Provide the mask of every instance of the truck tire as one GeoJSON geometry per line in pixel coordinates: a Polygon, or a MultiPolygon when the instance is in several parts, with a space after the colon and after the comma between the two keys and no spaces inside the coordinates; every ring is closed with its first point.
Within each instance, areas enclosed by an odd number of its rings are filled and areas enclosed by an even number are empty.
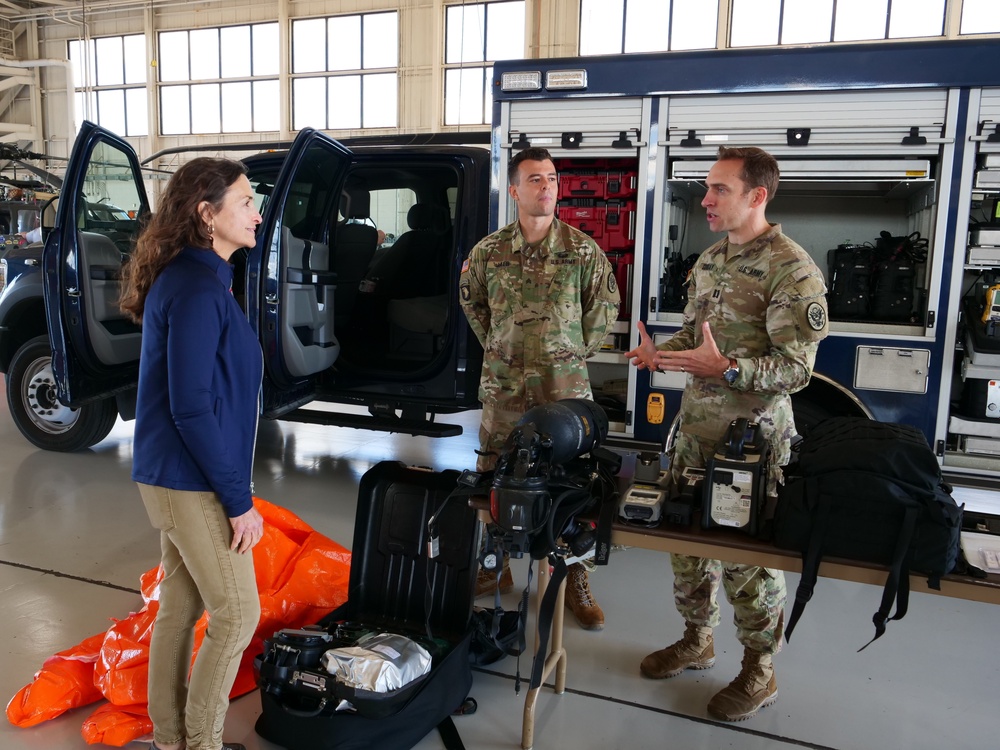
{"type": "Polygon", "coordinates": [[[9,409],[16,426],[28,441],[42,449],[61,452],[70,452],[89,448],[104,439],[111,431],[117,418],[115,399],[105,399],[74,409],[60,403],[51,366],[51,350],[47,336],[39,336],[26,342],[16,352],[6,375],[6,390],[9,409]]]}

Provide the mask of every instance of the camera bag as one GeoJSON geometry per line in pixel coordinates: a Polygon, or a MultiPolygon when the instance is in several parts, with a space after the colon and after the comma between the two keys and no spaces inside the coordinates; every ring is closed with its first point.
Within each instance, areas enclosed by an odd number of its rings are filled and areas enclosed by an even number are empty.
{"type": "Polygon", "coordinates": [[[828,252],[829,277],[828,308],[831,318],[838,319],[865,318],[868,312],[871,290],[870,286],[872,266],[872,247],[843,244],[828,252]]]}
{"type": "Polygon", "coordinates": [[[895,322],[911,322],[916,294],[917,265],[926,261],[928,240],[915,231],[906,237],[896,237],[884,230],[876,241],[872,270],[870,315],[873,320],[895,322]]]}
{"type": "Polygon", "coordinates": [[[877,422],[857,417],[835,417],[820,422],[798,446],[798,460],[785,469],[785,485],[779,489],[773,527],[773,541],[778,547],[800,551],[803,555],[802,574],[785,634],[789,638],[814,590],[822,557],[827,556],[875,563],[889,567],[881,604],[873,618],[876,634],[872,642],[884,633],[887,620],[900,620],[907,612],[910,571],[927,575],[929,588],[940,589],[940,577],[954,570],[960,561],[960,537],[963,507],[956,504],[942,478],[938,462],[921,432],[910,425],[877,422]],[[888,617],[895,601],[895,615],[888,617]]]}
{"type": "Polygon", "coordinates": [[[480,525],[475,512],[464,499],[450,498],[459,472],[435,472],[385,460],[365,473],[360,482],[347,601],[311,628],[275,633],[255,661],[263,710],[254,728],[264,739],[291,750],[409,750],[437,726],[448,750],[465,748],[450,717],[455,713],[473,713],[476,702],[468,697],[472,679],[469,651],[473,630],[471,618],[476,577],[480,525]],[[377,692],[346,686],[324,670],[318,661],[326,649],[353,644],[359,636],[375,632],[405,635],[424,647],[432,656],[431,671],[393,691],[377,692]],[[342,711],[345,700],[354,708],[342,711]]]}

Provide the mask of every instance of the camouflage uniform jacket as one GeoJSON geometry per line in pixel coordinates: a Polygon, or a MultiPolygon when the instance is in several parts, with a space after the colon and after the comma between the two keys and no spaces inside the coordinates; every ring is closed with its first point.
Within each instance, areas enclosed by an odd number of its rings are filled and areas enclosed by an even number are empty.
{"type": "Polygon", "coordinates": [[[682,431],[710,440],[719,440],[732,420],[742,416],[761,422],[762,432],[772,445],[774,461],[780,466],[789,461],[789,444],[795,432],[790,395],[806,386],[810,379],[819,342],[828,334],[826,288],[821,271],[803,248],[781,233],[780,225],[771,225],[771,229],[745,245],[732,247],[726,238],[709,248],[699,257],[689,280],[689,292],[681,329],[658,349],[681,350],[696,348],[702,343],[702,323],[708,321],[720,353],[737,361],[740,373],[732,387],[720,377],[704,378],[690,376],[680,406],[682,431]]]}
{"type": "Polygon", "coordinates": [[[598,351],[617,318],[619,294],[612,266],[591,237],[554,218],[548,234],[536,249],[525,243],[518,221],[510,224],[478,242],[463,265],[459,285],[461,303],[470,325],[485,350],[479,397],[484,406],[507,412],[522,413],[533,406],[571,397],[592,398],[585,359],[598,351]]]}

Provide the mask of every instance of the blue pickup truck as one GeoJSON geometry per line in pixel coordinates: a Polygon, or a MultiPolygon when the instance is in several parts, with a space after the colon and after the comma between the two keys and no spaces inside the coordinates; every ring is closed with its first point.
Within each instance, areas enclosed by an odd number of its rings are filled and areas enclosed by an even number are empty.
{"type": "MultiPolygon", "coordinates": [[[[286,148],[262,151],[243,159],[263,217],[255,246],[236,254],[234,292],[258,335],[265,359],[261,417],[439,436],[459,434],[462,427],[436,422],[434,416],[478,407],[477,392],[482,352],[457,303],[457,277],[469,249],[488,232],[489,150],[469,145],[364,146],[352,149],[318,131],[306,129],[286,148]],[[314,402],[331,402],[345,407],[308,408],[314,402]]],[[[81,128],[68,163],[60,197],[43,244],[12,247],[0,259],[0,369],[5,375],[9,412],[23,435],[36,446],[57,452],[85,449],[106,437],[118,417],[134,417],[141,330],[118,311],[120,268],[169,171],[143,169],[128,142],[89,122],[81,128]],[[89,211],[92,205],[115,205],[117,211],[89,211]]]]}

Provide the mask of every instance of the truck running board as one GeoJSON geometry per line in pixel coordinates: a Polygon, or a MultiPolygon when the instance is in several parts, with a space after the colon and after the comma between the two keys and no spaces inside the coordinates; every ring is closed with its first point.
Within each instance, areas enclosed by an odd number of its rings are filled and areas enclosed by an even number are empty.
{"type": "Polygon", "coordinates": [[[422,420],[320,411],[307,409],[297,409],[280,416],[278,420],[309,423],[417,435],[439,438],[462,435],[463,429],[461,425],[438,423],[422,420]]]}

